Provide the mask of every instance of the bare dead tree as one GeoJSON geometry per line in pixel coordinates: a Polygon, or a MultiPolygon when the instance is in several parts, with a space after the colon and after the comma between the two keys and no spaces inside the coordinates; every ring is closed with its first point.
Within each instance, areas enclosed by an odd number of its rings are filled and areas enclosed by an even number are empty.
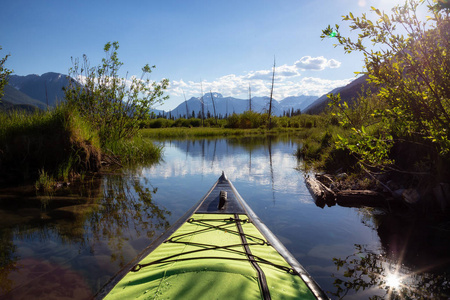
{"type": "Polygon", "coordinates": [[[186,119],[189,119],[189,114],[188,105],[184,91],[183,89],[183,94],[185,102],[186,108],[186,119]]]}
{"type": "Polygon", "coordinates": [[[202,82],[201,84],[201,99],[202,115],[202,128],[204,125],[204,104],[203,93],[202,82]]]}
{"type": "Polygon", "coordinates": [[[271,127],[271,121],[272,107],[273,91],[274,85],[275,67],[275,55],[274,58],[273,72],[272,77],[272,84],[269,103],[268,121],[269,125],[269,130],[271,127]]]}
{"type": "Polygon", "coordinates": [[[251,112],[252,111],[251,98],[251,88],[249,83],[249,111],[251,112]]]}
{"type": "Polygon", "coordinates": [[[218,123],[216,112],[214,100],[211,90],[210,89],[210,93],[212,101],[214,113],[214,115],[216,122],[216,126],[218,123]]]}

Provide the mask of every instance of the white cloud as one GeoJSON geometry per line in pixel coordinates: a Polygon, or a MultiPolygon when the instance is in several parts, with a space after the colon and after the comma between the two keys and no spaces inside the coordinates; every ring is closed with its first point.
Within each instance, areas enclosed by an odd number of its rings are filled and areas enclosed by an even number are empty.
{"type": "Polygon", "coordinates": [[[299,61],[295,62],[295,66],[299,69],[304,70],[321,70],[325,69],[328,60],[323,57],[324,56],[318,57],[303,56],[299,61]]]}
{"type": "Polygon", "coordinates": [[[334,59],[330,59],[328,62],[328,67],[331,68],[339,68],[341,64],[342,63],[334,59]]]}
{"type": "MultiPolygon", "coordinates": [[[[276,67],[275,74],[276,79],[278,80],[282,80],[286,77],[290,77],[299,76],[301,75],[298,71],[295,65],[285,65],[287,64],[280,66],[276,67]]],[[[253,71],[249,72],[246,76],[247,79],[254,80],[262,80],[271,81],[272,79],[273,69],[269,69],[271,70],[265,70],[253,71]]]]}
{"type": "MultiPolygon", "coordinates": [[[[308,95],[320,96],[328,92],[337,87],[343,86],[351,82],[354,78],[335,80],[329,80],[316,77],[301,77],[300,70],[323,70],[327,68],[336,68],[340,67],[341,63],[334,59],[327,59],[321,56],[317,57],[305,56],[291,65],[283,65],[276,67],[275,74],[274,98],[280,100],[289,96],[308,95]]],[[[201,82],[178,80],[171,80],[168,93],[172,98],[177,98],[173,102],[178,102],[183,99],[183,90],[187,99],[194,97],[200,97],[202,88],[204,94],[210,91],[221,93],[225,97],[229,96],[244,99],[248,98],[248,89],[250,83],[252,96],[269,96],[271,87],[272,69],[264,70],[251,71],[241,75],[231,74],[220,77],[212,81],[204,80],[201,82]]]]}
{"type": "Polygon", "coordinates": [[[278,74],[278,76],[288,77],[295,76],[299,76],[301,75],[298,71],[295,65],[290,66],[286,65],[279,66],[281,67],[276,68],[276,74],[278,74]]]}
{"type": "Polygon", "coordinates": [[[270,80],[272,76],[272,71],[270,70],[262,70],[260,71],[252,71],[248,73],[247,78],[253,80],[270,80]]]}
{"type": "Polygon", "coordinates": [[[331,68],[337,68],[339,67],[341,63],[335,59],[331,59],[329,60],[322,56],[317,57],[305,56],[296,62],[295,61],[295,66],[300,70],[312,70],[321,71],[328,67],[331,68]]]}

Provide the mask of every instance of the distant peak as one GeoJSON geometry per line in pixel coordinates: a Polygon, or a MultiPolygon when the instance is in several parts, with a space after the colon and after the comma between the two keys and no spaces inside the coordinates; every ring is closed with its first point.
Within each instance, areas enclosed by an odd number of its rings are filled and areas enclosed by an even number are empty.
{"type": "Polygon", "coordinates": [[[223,95],[219,93],[215,92],[209,92],[205,93],[203,97],[206,98],[211,98],[211,93],[213,97],[214,98],[223,98],[223,95]]]}
{"type": "Polygon", "coordinates": [[[223,98],[223,95],[219,93],[215,92],[212,93],[213,97],[218,98],[223,98]]]}

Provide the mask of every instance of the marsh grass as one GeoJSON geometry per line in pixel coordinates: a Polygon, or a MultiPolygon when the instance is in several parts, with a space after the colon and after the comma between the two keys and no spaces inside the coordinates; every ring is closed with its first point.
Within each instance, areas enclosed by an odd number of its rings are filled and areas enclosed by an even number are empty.
{"type": "Polygon", "coordinates": [[[110,141],[104,145],[105,159],[113,159],[112,164],[117,164],[131,166],[137,164],[145,164],[157,162],[161,159],[163,148],[154,144],[148,139],[144,138],[140,133],[131,139],[125,139],[110,141]]]}
{"type": "Polygon", "coordinates": [[[283,133],[296,133],[302,130],[301,129],[289,128],[277,128],[269,130],[264,128],[250,129],[237,129],[227,128],[205,127],[182,128],[176,127],[170,127],[172,128],[146,129],[141,129],[140,133],[143,138],[157,139],[174,138],[193,138],[224,137],[231,137],[238,136],[236,137],[265,135],[275,135],[283,133]]]}
{"type": "Polygon", "coordinates": [[[182,118],[175,120],[160,118],[146,121],[141,124],[141,133],[143,137],[148,138],[160,139],[169,138],[198,138],[222,136],[245,136],[271,134],[276,134],[290,132],[294,133],[306,131],[320,127],[322,131],[325,117],[319,116],[301,115],[290,117],[272,117],[271,129],[267,129],[267,114],[264,114],[248,111],[241,114],[231,114],[228,118],[216,120],[212,118],[206,119],[202,128],[201,124],[201,120],[196,118],[186,119],[182,118]]]}
{"type": "Polygon", "coordinates": [[[101,161],[119,166],[154,162],[161,158],[162,148],[153,144],[150,140],[138,135],[131,138],[113,139],[100,141],[98,131],[75,110],[70,108],[66,105],[62,105],[50,111],[29,113],[17,111],[6,112],[0,112],[0,161],[0,184],[14,184],[20,182],[35,181],[36,190],[47,192],[52,190],[57,181],[67,182],[87,172],[96,172],[101,168],[101,161]]]}
{"type": "Polygon", "coordinates": [[[305,168],[332,170],[344,167],[345,166],[350,168],[355,166],[355,161],[348,151],[336,148],[336,143],[339,139],[338,136],[345,137],[349,136],[351,132],[341,126],[331,124],[325,120],[324,120],[319,127],[306,128],[303,130],[299,131],[298,136],[301,140],[300,146],[295,153],[296,156],[305,160],[305,168]]]}
{"type": "Polygon", "coordinates": [[[0,114],[0,164],[2,171],[0,175],[0,183],[10,183],[33,180],[37,180],[36,186],[48,187],[53,180],[68,180],[75,174],[84,171],[95,171],[100,167],[101,153],[99,140],[97,134],[90,127],[76,112],[64,106],[59,106],[53,110],[30,113],[15,111],[0,114]]]}
{"type": "Polygon", "coordinates": [[[47,192],[52,190],[55,188],[56,182],[52,176],[48,176],[50,175],[43,169],[42,168],[39,172],[39,176],[35,183],[35,187],[38,191],[40,190],[45,191],[47,192]]]}

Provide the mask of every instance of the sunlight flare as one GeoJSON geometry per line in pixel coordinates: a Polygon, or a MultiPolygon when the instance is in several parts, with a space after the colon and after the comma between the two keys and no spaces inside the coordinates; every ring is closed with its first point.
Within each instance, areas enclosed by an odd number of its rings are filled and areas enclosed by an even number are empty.
{"type": "Polygon", "coordinates": [[[386,286],[392,289],[397,289],[400,287],[401,283],[400,277],[395,273],[391,273],[387,275],[385,281],[386,279],[386,286]]]}

